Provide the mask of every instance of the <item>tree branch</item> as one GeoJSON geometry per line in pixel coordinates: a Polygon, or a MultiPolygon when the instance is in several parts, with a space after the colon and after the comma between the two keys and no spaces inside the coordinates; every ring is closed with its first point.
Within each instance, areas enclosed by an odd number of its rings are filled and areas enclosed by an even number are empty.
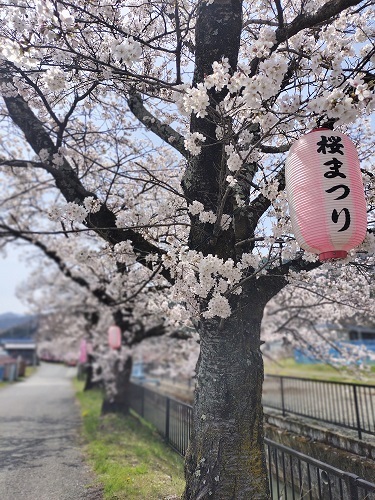
{"type": "Polygon", "coordinates": [[[280,0],[275,0],[276,8],[277,8],[278,24],[280,28],[283,28],[284,26],[284,20],[283,11],[280,0]]]}
{"type": "MultiPolygon", "coordinates": [[[[262,216],[268,209],[271,205],[271,201],[262,194],[259,194],[256,199],[252,201],[247,209],[250,217],[251,217],[254,230],[259,220],[262,216]]],[[[278,173],[275,177],[274,180],[278,182],[278,190],[279,192],[285,189],[285,168],[283,167],[278,173]]]]}
{"type": "MultiPolygon", "coordinates": [[[[291,22],[276,29],[275,33],[276,37],[276,42],[270,51],[273,52],[282,43],[306,28],[311,28],[327,21],[333,17],[339,14],[344,10],[350,7],[360,4],[363,0],[330,0],[321,7],[314,14],[308,13],[301,13],[291,22]]],[[[250,64],[250,77],[256,74],[261,58],[255,57],[250,64]]],[[[278,14],[278,19],[280,23],[280,17],[278,14]]]]}
{"type": "Polygon", "coordinates": [[[270,269],[268,272],[269,275],[281,276],[286,276],[289,272],[291,270],[295,272],[307,271],[311,271],[321,266],[322,262],[318,261],[310,262],[304,261],[301,255],[295,259],[284,263],[276,268],[270,269]]]}
{"type": "Polygon", "coordinates": [[[290,144],[285,144],[280,146],[276,146],[260,145],[259,147],[260,151],[262,151],[263,153],[267,153],[274,154],[288,152],[291,146],[290,144]]]}
{"type": "MultiPolygon", "coordinates": [[[[63,164],[56,169],[53,164],[52,157],[57,151],[56,147],[42,123],[35,115],[24,99],[19,95],[15,97],[3,97],[11,119],[23,132],[28,143],[38,155],[42,149],[49,153],[49,160],[43,163],[43,168],[53,176],[57,187],[68,202],[82,204],[86,197],[97,198],[96,194],[85,189],[78,176],[67,160],[63,157],[63,164]]],[[[154,254],[160,257],[166,252],[146,240],[143,236],[131,229],[116,229],[116,215],[103,203],[99,211],[88,216],[83,224],[92,229],[101,237],[113,245],[126,240],[130,240],[137,256],[137,261],[146,267],[152,269],[152,264],[145,258],[150,254],[154,254]]],[[[170,282],[174,282],[168,270],[162,268],[161,275],[170,282]]]]}
{"type": "Polygon", "coordinates": [[[314,14],[308,13],[298,15],[292,22],[283,27],[278,28],[276,31],[276,36],[277,44],[280,44],[304,29],[313,27],[328,20],[337,15],[347,8],[360,4],[362,0],[330,0],[317,10],[314,14]]]}
{"type": "Polygon", "coordinates": [[[155,118],[144,106],[140,94],[136,93],[132,93],[128,98],[128,104],[131,111],[138,120],[165,142],[177,150],[180,154],[186,158],[188,158],[189,154],[184,146],[184,137],[181,135],[170,126],[162,123],[159,119],[155,118]]]}
{"type": "Polygon", "coordinates": [[[148,329],[147,330],[143,328],[139,330],[132,334],[131,338],[128,340],[127,345],[132,346],[141,342],[145,339],[147,338],[163,336],[165,334],[166,330],[164,324],[160,324],[148,329]]]}
{"type": "Polygon", "coordinates": [[[56,264],[64,276],[68,278],[81,287],[83,287],[99,300],[99,302],[107,306],[115,305],[113,299],[103,290],[99,288],[92,290],[88,282],[80,276],[74,275],[56,252],[47,248],[42,242],[36,240],[32,237],[28,236],[22,232],[1,224],[0,228],[6,230],[10,234],[17,238],[19,238],[30,243],[39,249],[51,260],[56,264]]]}
{"type": "Polygon", "coordinates": [[[14,168],[26,168],[30,167],[35,168],[40,168],[46,170],[46,166],[45,164],[41,162],[22,160],[10,160],[0,158],[0,166],[8,166],[14,168]]]}

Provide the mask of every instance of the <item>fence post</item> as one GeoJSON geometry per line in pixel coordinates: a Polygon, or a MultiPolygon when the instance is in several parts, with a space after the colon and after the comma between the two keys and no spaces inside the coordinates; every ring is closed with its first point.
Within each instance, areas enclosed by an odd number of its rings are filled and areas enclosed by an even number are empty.
{"type": "Polygon", "coordinates": [[[356,416],[357,424],[358,436],[360,440],[362,437],[361,426],[359,409],[357,391],[357,389],[356,385],[353,385],[354,400],[356,416]]]}
{"type": "Polygon", "coordinates": [[[166,413],[165,432],[165,439],[168,444],[169,442],[169,436],[170,418],[170,398],[168,397],[166,397],[166,413]]]}
{"type": "Polygon", "coordinates": [[[283,378],[281,377],[280,376],[281,393],[282,411],[282,415],[285,416],[285,410],[284,397],[284,393],[283,378]]]}
{"type": "Polygon", "coordinates": [[[352,474],[346,476],[348,481],[347,480],[347,484],[350,496],[350,500],[359,500],[358,489],[356,482],[357,478],[357,477],[352,474]]]}

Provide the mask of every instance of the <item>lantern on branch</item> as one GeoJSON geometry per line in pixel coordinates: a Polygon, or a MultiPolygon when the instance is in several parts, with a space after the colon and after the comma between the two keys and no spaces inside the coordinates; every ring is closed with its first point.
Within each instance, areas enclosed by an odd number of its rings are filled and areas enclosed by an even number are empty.
{"type": "Polygon", "coordinates": [[[111,349],[117,350],[121,348],[121,330],[118,326],[114,325],[113,325],[109,327],[108,332],[108,342],[111,349]]]}
{"type": "Polygon", "coordinates": [[[88,360],[87,343],[86,339],[82,339],[80,345],[79,363],[82,364],[88,363],[87,362],[88,360]]]}
{"type": "Polygon", "coordinates": [[[293,231],[300,246],[307,251],[318,254],[321,261],[346,257],[348,251],[359,245],[365,237],[367,228],[367,219],[366,204],[359,161],[356,149],[349,137],[341,133],[323,128],[318,128],[305,135],[293,144],[286,161],[285,173],[287,194],[293,231]]]}

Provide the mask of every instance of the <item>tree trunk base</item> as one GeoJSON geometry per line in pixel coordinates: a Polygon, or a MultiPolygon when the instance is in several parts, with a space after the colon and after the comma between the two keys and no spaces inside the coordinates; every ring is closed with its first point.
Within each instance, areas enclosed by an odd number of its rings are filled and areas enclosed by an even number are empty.
{"type": "Polygon", "coordinates": [[[118,358],[113,360],[110,371],[112,378],[108,380],[104,379],[105,397],[102,406],[102,414],[116,413],[119,414],[128,414],[130,409],[130,379],[132,368],[132,359],[130,355],[124,360],[118,358]]]}

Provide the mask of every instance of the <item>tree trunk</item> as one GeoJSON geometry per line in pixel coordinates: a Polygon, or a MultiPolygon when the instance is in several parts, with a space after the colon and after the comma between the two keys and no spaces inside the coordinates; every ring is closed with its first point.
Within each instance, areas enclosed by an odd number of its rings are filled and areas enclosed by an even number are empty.
{"type": "Polygon", "coordinates": [[[85,366],[84,370],[85,378],[85,382],[84,391],[87,391],[92,389],[96,387],[98,387],[98,383],[93,381],[93,364],[94,360],[93,356],[89,355],[88,360],[85,366]]]}
{"type": "Polygon", "coordinates": [[[104,379],[105,395],[102,406],[102,414],[115,413],[128,414],[130,409],[130,379],[132,368],[132,357],[128,356],[125,360],[116,358],[118,359],[113,360],[111,370],[111,379],[104,379]]]}
{"type": "Polygon", "coordinates": [[[193,414],[193,431],[185,463],[186,489],[183,496],[184,500],[200,500],[204,499],[227,500],[268,499],[269,495],[263,435],[262,385],[264,376],[262,356],[260,350],[260,327],[265,303],[264,296],[255,289],[252,295],[247,294],[237,299],[237,306],[231,317],[224,321],[206,321],[200,327],[201,349],[197,369],[197,384],[193,414]]]}

